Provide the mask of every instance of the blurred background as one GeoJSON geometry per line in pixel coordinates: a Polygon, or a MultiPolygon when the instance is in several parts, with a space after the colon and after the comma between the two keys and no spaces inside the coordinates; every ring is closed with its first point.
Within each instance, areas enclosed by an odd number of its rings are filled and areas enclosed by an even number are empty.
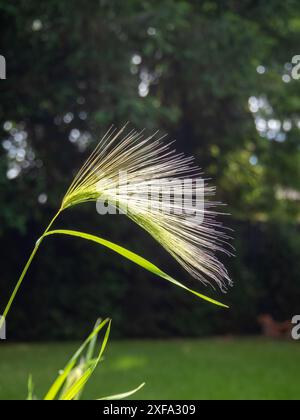
{"type": "MultiPolygon", "coordinates": [[[[0,190],[1,304],[3,309],[34,243],[57,208],[76,171],[112,123],[119,127],[129,120],[134,127],[152,132],[159,128],[171,140],[176,139],[178,150],[195,155],[198,164],[217,187],[217,198],[228,205],[224,223],[234,230],[235,259],[223,259],[236,286],[226,295],[209,290],[193,280],[144,232],[123,216],[98,216],[94,204],[73,208],[57,221],[56,226],[81,230],[108,238],[146,257],[157,265],[198,290],[231,305],[230,311],[224,311],[198,300],[105,250],[80,240],[64,238],[47,238],[18,296],[8,321],[9,341],[61,341],[83,339],[99,315],[113,318],[113,337],[121,339],[144,339],[222,336],[259,335],[262,330],[258,317],[265,313],[277,322],[289,320],[300,311],[300,238],[299,234],[300,200],[300,82],[293,57],[299,54],[300,14],[298,1],[222,0],[90,0],[0,1],[0,54],[6,58],[7,80],[0,80],[0,190]]],[[[287,360],[290,356],[282,357],[274,350],[279,360],[287,360]]]]}

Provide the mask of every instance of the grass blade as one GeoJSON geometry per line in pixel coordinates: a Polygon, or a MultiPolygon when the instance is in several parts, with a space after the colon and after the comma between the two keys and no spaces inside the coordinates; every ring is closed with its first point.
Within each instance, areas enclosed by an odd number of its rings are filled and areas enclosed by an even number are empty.
{"type": "MultiPolygon", "coordinates": [[[[49,390],[44,399],[45,400],[54,400],[61,389],[70,372],[71,372],[75,365],[79,357],[84,350],[93,340],[99,333],[102,328],[109,324],[109,331],[110,329],[111,319],[106,319],[97,326],[88,337],[85,341],[75,353],[66,366],[61,374],[57,378],[49,390]]],[[[101,348],[102,350],[103,343],[101,348]]],[[[101,356],[104,353],[102,352],[101,356]]]]}
{"type": "Polygon", "coordinates": [[[30,401],[34,400],[34,387],[32,375],[29,375],[28,382],[28,393],[27,400],[30,401]]]}
{"type": "Polygon", "coordinates": [[[125,393],[114,395],[106,397],[100,398],[99,401],[104,400],[119,400],[124,399],[133,395],[143,388],[145,385],[145,383],[144,383],[140,385],[140,386],[133,390],[125,393]]]}
{"type": "Polygon", "coordinates": [[[86,384],[92,374],[94,370],[93,368],[89,368],[73,385],[69,388],[61,398],[61,400],[66,401],[73,400],[82,390],[86,384]]]}
{"type": "Polygon", "coordinates": [[[111,327],[111,321],[109,321],[107,329],[101,347],[99,354],[97,358],[90,368],[86,370],[80,378],[67,390],[61,398],[61,400],[72,400],[80,393],[81,393],[85,385],[91,376],[101,360],[102,357],[107,345],[110,333],[111,327]]]}
{"type": "Polygon", "coordinates": [[[191,293],[204,300],[213,304],[225,308],[229,307],[215,300],[197,292],[187,287],[167,274],[161,270],[156,266],[147,260],[140,256],[116,244],[99,237],[85,233],[76,231],[68,230],[55,230],[47,232],[45,236],[58,235],[64,235],[76,237],[91,241],[106,247],[112,250],[122,256],[147,270],[160,277],[191,293]]]}

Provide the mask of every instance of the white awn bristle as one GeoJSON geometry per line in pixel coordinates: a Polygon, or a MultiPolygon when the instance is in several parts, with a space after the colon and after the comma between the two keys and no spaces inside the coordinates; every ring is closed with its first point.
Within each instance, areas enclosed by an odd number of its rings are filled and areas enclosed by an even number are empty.
{"type": "Polygon", "coordinates": [[[81,203],[90,201],[105,200],[114,204],[131,219],[148,232],[195,278],[207,285],[217,284],[223,292],[232,284],[226,269],[217,257],[216,253],[221,252],[231,255],[227,248],[228,237],[225,233],[221,223],[216,220],[218,213],[214,209],[218,204],[211,201],[216,189],[207,185],[193,159],[177,153],[170,144],[164,144],[161,138],[157,138],[157,133],[146,138],[142,132],[131,131],[123,136],[126,126],[119,131],[112,128],[108,131],[76,177],[63,200],[62,209],[81,203]],[[197,210],[197,217],[191,216],[195,209],[194,201],[197,196],[204,198],[202,208],[197,210]],[[183,183],[184,187],[184,203],[188,202],[182,213],[180,205],[183,201],[183,183]],[[152,194],[149,205],[149,184],[156,194],[152,194]]]}

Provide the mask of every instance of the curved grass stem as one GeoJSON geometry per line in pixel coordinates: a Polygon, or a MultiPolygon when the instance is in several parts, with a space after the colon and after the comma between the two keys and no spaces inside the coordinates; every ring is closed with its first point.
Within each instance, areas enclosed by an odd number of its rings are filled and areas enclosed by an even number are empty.
{"type": "Polygon", "coordinates": [[[27,273],[28,269],[29,269],[34,258],[45,236],[52,226],[60,214],[62,210],[60,209],[51,221],[46,229],[43,234],[37,242],[29,258],[15,287],[7,304],[2,317],[0,320],[0,329],[1,329],[3,325],[17,294],[27,273]]]}

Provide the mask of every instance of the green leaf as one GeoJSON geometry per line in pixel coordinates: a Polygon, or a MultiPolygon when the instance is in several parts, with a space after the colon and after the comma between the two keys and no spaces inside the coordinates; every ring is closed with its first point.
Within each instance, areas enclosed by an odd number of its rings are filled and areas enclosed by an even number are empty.
{"type": "Polygon", "coordinates": [[[72,400],[80,393],[92,374],[94,370],[93,368],[89,368],[65,393],[61,398],[61,400],[72,400]]]}
{"type": "Polygon", "coordinates": [[[143,383],[137,388],[131,391],[124,393],[110,396],[101,398],[100,397],[99,401],[104,400],[120,400],[129,397],[133,395],[140,390],[145,386],[145,383],[143,383]]]}
{"type": "MultiPolygon", "coordinates": [[[[57,378],[53,384],[50,388],[44,399],[45,400],[54,400],[65,382],[69,374],[75,366],[78,359],[81,354],[84,350],[93,340],[99,333],[102,328],[109,324],[108,331],[110,331],[111,319],[106,319],[100,324],[95,328],[85,341],[76,352],[67,364],[63,371],[57,378]]],[[[103,350],[103,343],[101,349],[102,352],[101,357],[105,348],[106,343],[103,350]]],[[[107,344],[108,336],[106,339],[107,333],[106,331],[105,339],[107,344]]]]}
{"type": "Polygon", "coordinates": [[[109,338],[111,327],[111,321],[109,321],[107,329],[101,347],[99,354],[97,358],[94,362],[91,367],[86,370],[83,374],[64,394],[61,398],[61,400],[73,400],[83,389],[85,385],[95,370],[101,360],[103,354],[107,345],[108,340],[109,338]]]}
{"type": "Polygon", "coordinates": [[[70,360],[70,361],[63,371],[61,372],[53,384],[44,398],[44,400],[48,401],[49,400],[54,400],[56,396],[62,387],[69,374],[72,370],[76,364],[76,360],[70,360]]]}
{"type": "Polygon", "coordinates": [[[28,394],[27,399],[28,401],[32,401],[34,398],[34,387],[32,375],[29,375],[28,382],[28,394]]]}
{"type": "Polygon", "coordinates": [[[200,298],[213,304],[225,308],[229,307],[217,301],[195,291],[187,287],[170,276],[161,270],[156,266],[147,260],[140,256],[116,244],[99,237],[81,232],[68,230],[54,230],[46,233],[45,236],[56,235],[58,234],[76,237],[91,241],[106,247],[110,249],[129,260],[149,271],[158,276],[195,295],[200,298]]]}
{"type": "MultiPolygon", "coordinates": [[[[97,341],[97,335],[95,335],[91,341],[88,347],[86,357],[86,363],[88,363],[93,360],[94,355],[95,351],[95,349],[97,341]]],[[[101,319],[98,319],[94,327],[95,330],[101,323],[101,319]]]]}

